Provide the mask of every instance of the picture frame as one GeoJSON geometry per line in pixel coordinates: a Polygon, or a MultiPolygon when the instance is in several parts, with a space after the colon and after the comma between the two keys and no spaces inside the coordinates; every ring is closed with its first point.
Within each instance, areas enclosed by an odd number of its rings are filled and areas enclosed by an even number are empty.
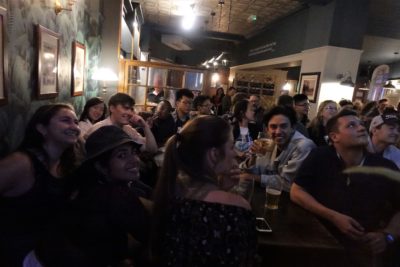
{"type": "Polygon", "coordinates": [[[315,103],[317,99],[319,87],[320,77],[321,72],[314,72],[310,73],[302,73],[301,75],[298,92],[307,95],[308,98],[310,102],[315,103]]]}
{"type": "Polygon", "coordinates": [[[37,63],[38,61],[37,70],[37,95],[38,99],[55,98],[58,94],[58,66],[59,44],[60,35],[59,34],[48,29],[40,25],[36,25],[37,38],[37,63]]]}
{"type": "Polygon", "coordinates": [[[85,45],[79,42],[75,41],[72,44],[72,55],[71,78],[71,95],[74,96],[78,96],[83,95],[84,88],[85,68],[86,52],[85,45]]]}
{"type": "Polygon", "coordinates": [[[7,42],[6,41],[7,36],[6,35],[7,13],[7,9],[4,9],[6,8],[0,6],[0,107],[1,105],[5,105],[8,103],[6,83],[6,75],[5,75],[7,67],[6,61],[6,48],[5,46],[7,42]]]}

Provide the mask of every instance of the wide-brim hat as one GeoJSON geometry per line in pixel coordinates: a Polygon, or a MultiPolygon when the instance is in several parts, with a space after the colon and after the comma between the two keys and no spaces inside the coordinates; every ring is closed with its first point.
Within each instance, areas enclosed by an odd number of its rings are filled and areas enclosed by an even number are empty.
{"type": "Polygon", "coordinates": [[[141,147],[141,144],[136,143],[131,137],[120,128],[116,126],[110,125],[112,126],[104,126],[98,129],[91,134],[86,141],[85,146],[86,152],[86,156],[85,161],[89,161],[119,146],[127,143],[131,143],[133,145],[138,149],[141,147]]]}
{"type": "Polygon", "coordinates": [[[399,118],[397,115],[398,114],[390,113],[389,114],[385,114],[376,116],[372,119],[369,130],[372,131],[372,129],[373,129],[383,124],[387,124],[391,125],[394,124],[398,124],[400,123],[399,118]]]}

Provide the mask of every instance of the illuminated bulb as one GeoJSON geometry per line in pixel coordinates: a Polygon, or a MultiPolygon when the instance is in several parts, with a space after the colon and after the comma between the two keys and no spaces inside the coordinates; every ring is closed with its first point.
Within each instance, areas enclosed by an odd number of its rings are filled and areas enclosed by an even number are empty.
{"type": "Polygon", "coordinates": [[[288,82],[287,81],[283,87],[283,90],[288,91],[290,91],[292,88],[291,84],[288,82]]]}
{"type": "Polygon", "coordinates": [[[192,14],[189,16],[184,16],[182,20],[182,24],[181,24],[183,29],[185,30],[189,30],[193,28],[195,20],[195,16],[192,14]]]}
{"type": "Polygon", "coordinates": [[[212,79],[211,77],[213,83],[215,83],[219,81],[220,79],[220,77],[218,73],[213,73],[212,75],[212,79]]]}

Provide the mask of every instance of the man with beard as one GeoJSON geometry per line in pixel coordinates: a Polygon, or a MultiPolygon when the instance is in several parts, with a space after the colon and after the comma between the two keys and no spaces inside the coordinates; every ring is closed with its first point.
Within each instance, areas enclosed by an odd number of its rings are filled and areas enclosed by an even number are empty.
{"type": "Polygon", "coordinates": [[[242,164],[242,167],[252,168],[256,175],[252,174],[242,173],[236,178],[249,179],[253,178],[257,181],[261,182],[262,185],[267,183],[269,179],[272,179],[278,176],[282,179],[283,185],[283,190],[289,192],[292,183],[301,164],[313,148],[315,148],[315,144],[309,139],[294,129],[296,121],[296,116],[295,111],[291,108],[278,106],[271,109],[266,115],[264,119],[266,130],[274,143],[267,149],[261,147],[256,143],[253,144],[252,151],[260,155],[256,157],[255,165],[250,166],[249,162],[242,164]]]}
{"type": "Polygon", "coordinates": [[[399,192],[397,184],[380,176],[360,174],[343,174],[344,169],[356,166],[378,166],[398,170],[394,164],[378,155],[368,154],[365,149],[368,142],[368,136],[365,128],[354,111],[344,109],[327,122],[327,130],[332,146],[320,147],[311,152],[300,168],[291,189],[291,200],[320,217],[322,221],[339,241],[345,246],[352,266],[371,266],[378,257],[384,251],[399,238],[400,234],[399,224],[400,220],[400,214],[397,210],[399,192]]]}

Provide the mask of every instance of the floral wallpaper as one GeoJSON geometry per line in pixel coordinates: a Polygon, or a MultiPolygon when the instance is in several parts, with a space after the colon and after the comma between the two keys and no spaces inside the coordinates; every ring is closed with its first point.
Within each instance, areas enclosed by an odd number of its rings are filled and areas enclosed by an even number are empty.
{"type": "MultiPolygon", "coordinates": [[[[103,17],[100,12],[101,0],[77,0],[71,11],[65,10],[56,15],[53,8],[55,0],[0,0],[0,6],[7,8],[7,38],[6,46],[8,51],[5,56],[8,61],[6,73],[8,80],[6,87],[8,98],[8,104],[0,107],[0,157],[16,149],[22,140],[24,133],[25,125],[32,114],[40,105],[52,102],[68,102],[74,106],[79,115],[87,99],[98,95],[98,82],[89,79],[95,67],[98,63],[101,49],[101,29],[103,17]],[[36,95],[36,86],[37,80],[35,71],[36,45],[36,34],[35,27],[36,23],[60,34],[60,43],[58,73],[58,80],[59,96],[53,99],[37,100],[36,95]],[[71,58],[72,43],[75,40],[84,44],[86,48],[86,70],[83,96],[71,97],[71,58]]],[[[68,0],[61,0],[62,7],[68,7],[68,0]]]]}

